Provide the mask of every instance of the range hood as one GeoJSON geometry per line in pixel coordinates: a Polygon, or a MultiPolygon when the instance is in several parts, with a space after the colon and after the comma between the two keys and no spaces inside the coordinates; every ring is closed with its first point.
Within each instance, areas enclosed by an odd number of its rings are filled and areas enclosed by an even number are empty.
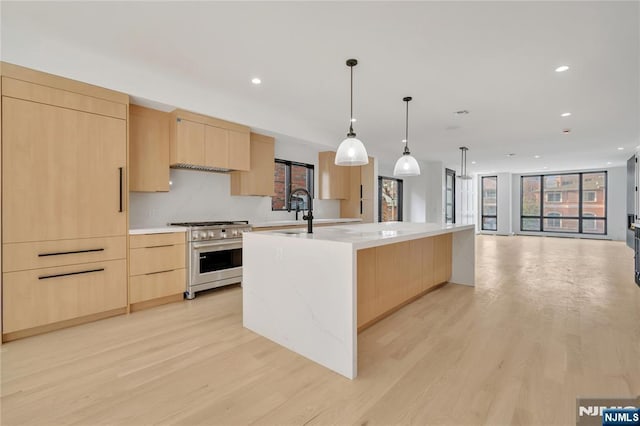
{"type": "Polygon", "coordinates": [[[174,164],[170,166],[170,168],[177,169],[184,169],[200,171],[212,172],[223,173],[227,173],[233,171],[230,169],[222,168],[206,166],[195,165],[182,163],[177,163],[179,164],[174,164]]]}

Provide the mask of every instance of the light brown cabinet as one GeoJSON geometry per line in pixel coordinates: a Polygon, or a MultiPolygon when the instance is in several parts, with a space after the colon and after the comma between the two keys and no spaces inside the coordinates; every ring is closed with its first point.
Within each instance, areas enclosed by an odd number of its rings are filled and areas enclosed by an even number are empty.
{"type": "Polygon", "coordinates": [[[349,194],[348,198],[340,201],[340,207],[341,217],[346,218],[361,218],[364,223],[371,223],[375,221],[374,214],[374,198],[375,184],[374,159],[369,156],[369,164],[362,166],[342,167],[349,170],[349,194]]]}
{"type": "Polygon", "coordinates": [[[250,166],[250,132],[248,127],[210,117],[181,110],[176,110],[171,114],[170,149],[170,165],[175,166],[193,166],[200,168],[214,170],[237,170],[248,171],[250,166]]]}
{"type": "Polygon", "coordinates": [[[9,64],[2,63],[2,249],[3,255],[2,340],[6,341],[127,312],[127,273],[126,248],[128,191],[127,180],[127,95],[9,64]]]}
{"type": "Polygon", "coordinates": [[[350,195],[350,179],[351,167],[339,166],[335,165],[335,160],[336,152],[330,151],[318,152],[318,167],[319,189],[319,199],[348,199],[350,195]]]}
{"type": "Polygon", "coordinates": [[[357,251],[357,272],[358,276],[357,291],[357,322],[359,331],[383,318],[408,303],[428,292],[438,285],[445,283],[450,279],[452,269],[452,233],[365,249],[357,251]]]}
{"type": "Polygon", "coordinates": [[[170,125],[170,115],[167,113],[135,105],[129,105],[129,150],[130,172],[129,187],[130,191],[147,192],[164,192],[169,191],[169,147],[170,125]]]}
{"type": "Polygon", "coordinates": [[[28,332],[23,334],[19,332],[104,312],[124,313],[127,302],[126,281],[126,259],[117,260],[4,273],[3,280],[3,337],[5,341],[33,334],[28,332]]]}
{"type": "Polygon", "coordinates": [[[186,269],[185,232],[173,233],[130,235],[130,273],[129,301],[131,310],[133,311],[181,300],[186,287],[186,269]]]}
{"type": "Polygon", "coordinates": [[[103,236],[125,235],[127,230],[126,197],[126,120],[120,119],[33,102],[28,100],[2,97],[3,198],[3,243],[85,238],[103,236]]]}
{"type": "Polygon", "coordinates": [[[275,149],[275,140],[271,137],[254,133],[250,134],[250,154],[251,162],[249,171],[232,172],[231,177],[231,195],[241,195],[270,196],[274,195],[275,149]]]}

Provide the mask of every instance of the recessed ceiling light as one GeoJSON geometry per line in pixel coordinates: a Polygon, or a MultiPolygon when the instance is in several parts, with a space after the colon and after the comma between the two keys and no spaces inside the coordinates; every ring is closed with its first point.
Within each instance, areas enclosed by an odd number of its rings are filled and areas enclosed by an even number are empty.
{"type": "Polygon", "coordinates": [[[607,165],[611,165],[612,163],[613,162],[609,161],[608,160],[607,165]]]}
{"type": "Polygon", "coordinates": [[[355,118],[351,118],[350,120],[351,122],[355,122],[358,120],[355,118]]]}
{"type": "Polygon", "coordinates": [[[261,84],[261,79],[256,77],[254,79],[253,77],[251,81],[254,85],[258,85],[261,84]]]}
{"type": "Polygon", "coordinates": [[[455,115],[465,115],[469,114],[469,111],[465,109],[466,110],[459,110],[454,112],[455,115]]]}
{"type": "Polygon", "coordinates": [[[402,139],[402,143],[406,143],[408,141],[406,139],[402,139]]]}
{"type": "Polygon", "coordinates": [[[536,159],[539,159],[540,157],[540,155],[534,155],[535,160],[536,159]]]}
{"type": "Polygon", "coordinates": [[[558,67],[554,70],[557,72],[564,72],[568,70],[569,70],[570,67],[566,65],[563,65],[558,67]]]}
{"type": "Polygon", "coordinates": [[[562,133],[565,134],[569,134],[571,131],[571,129],[567,128],[566,128],[562,130],[562,133]]]}
{"type": "Polygon", "coordinates": [[[624,150],[624,147],[618,147],[617,149],[621,151],[624,150]]]}
{"type": "Polygon", "coordinates": [[[505,155],[508,157],[514,157],[517,155],[514,153],[509,153],[505,155]]]}
{"type": "Polygon", "coordinates": [[[570,112],[564,112],[566,113],[562,113],[561,116],[562,117],[568,117],[572,115],[572,113],[570,112]]]}
{"type": "Polygon", "coordinates": [[[476,161],[472,161],[471,164],[475,165],[476,163],[476,161]]]}
{"type": "Polygon", "coordinates": [[[546,166],[544,166],[543,169],[548,169],[548,167],[546,166]]]}

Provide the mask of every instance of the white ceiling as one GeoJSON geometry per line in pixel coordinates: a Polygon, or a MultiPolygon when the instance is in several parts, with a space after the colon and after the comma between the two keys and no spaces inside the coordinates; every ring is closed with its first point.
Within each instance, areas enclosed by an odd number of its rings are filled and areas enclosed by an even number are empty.
{"type": "Polygon", "coordinates": [[[348,130],[349,70],[344,60],[356,57],[360,63],[355,69],[355,130],[371,153],[390,163],[401,153],[404,130],[404,96],[414,96],[410,106],[410,150],[420,161],[442,160],[448,166],[459,168],[459,146],[469,146],[470,172],[560,170],[622,165],[640,143],[639,119],[640,113],[639,2],[281,2],[134,2],[116,3],[76,2],[1,2],[1,58],[8,61],[120,90],[147,99],[221,117],[306,141],[336,147],[348,130]],[[564,63],[572,67],[567,73],[557,73],[553,70],[564,63]],[[471,113],[460,118],[452,112],[466,108],[471,113]],[[259,86],[251,85],[250,78],[257,76],[264,82],[259,86]],[[573,129],[569,135],[561,134],[564,127],[573,129]],[[572,112],[572,117],[560,118],[562,112],[572,112]]]}

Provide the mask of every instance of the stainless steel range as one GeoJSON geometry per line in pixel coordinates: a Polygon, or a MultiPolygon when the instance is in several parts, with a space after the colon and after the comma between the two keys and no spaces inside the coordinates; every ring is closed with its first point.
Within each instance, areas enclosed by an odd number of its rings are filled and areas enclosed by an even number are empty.
{"type": "Polygon", "coordinates": [[[187,299],[193,299],[196,292],[242,282],[242,234],[253,230],[247,221],[230,221],[228,222],[195,222],[173,223],[169,225],[188,227],[187,240],[188,277],[185,295],[187,299]]]}

